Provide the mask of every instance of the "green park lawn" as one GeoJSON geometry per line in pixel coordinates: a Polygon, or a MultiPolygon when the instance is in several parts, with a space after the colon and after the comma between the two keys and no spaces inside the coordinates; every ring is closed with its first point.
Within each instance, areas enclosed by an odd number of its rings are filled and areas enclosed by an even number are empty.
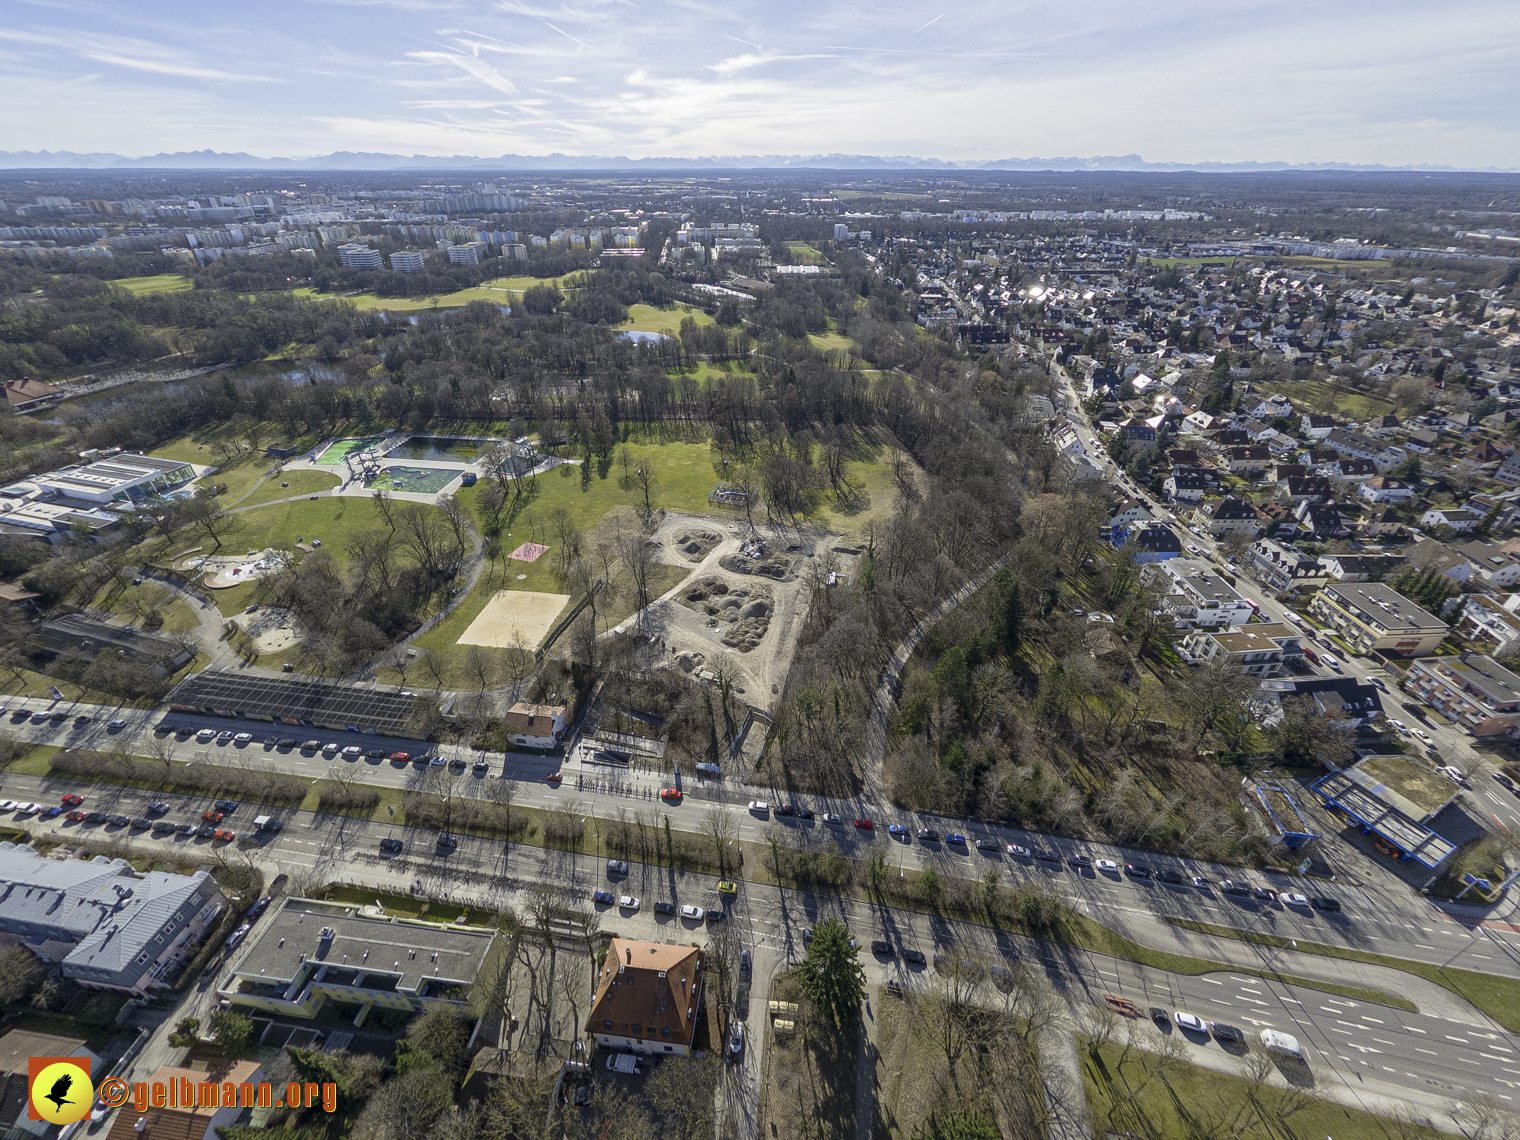
{"type": "Polygon", "coordinates": [[[353,295],[321,294],[308,287],[292,289],[292,295],[311,300],[346,300],[365,311],[419,312],[437,308],[463,307],[473,301],[481,300],[496,304],[509,305],[525,291],[536,286],[549,286],[565,291],[579,287],[582,273],[574,273],[555,278],[539,278],[528,276],[510,276],[492,279],[478,286],[423,298],[383,298],[373,293],[361,293],[353,295]]]}
{"type": "Polygon", "coordinates": [[[827,260],[822,253],[805,242],[789,242],[788,248],[794,264],[824,264],[827,260]]]}
{"type": "Polygon", "coordinates": [[[113,286],[138,295],[168,292],[191,291],[194,287],[193,283],[187,278],[178,274],[160,274],[149,276],[118,279],[109,283],[113,286]]]}
{"type": "Polygon", "coordinates": [[[229,494],[229,507],[249,507],[303,494],[307,495],[331,490],[341,484],[341,479],[330,471],[316,470],[299,470],[286,472],[278,472],[268,477],[245,493],[243,498],[233,500],[229,494]]]}
{"type": "Polygon", "coordinates": [[[628,319],[612,327],[616,331],[637,331],[641,332],[678,334],[680,324],[685,317],[690,316],[700,325],[713,324],[713,318],[702,310],[680,305],[658,308],[643,303],[630,306],[628,319]]]}

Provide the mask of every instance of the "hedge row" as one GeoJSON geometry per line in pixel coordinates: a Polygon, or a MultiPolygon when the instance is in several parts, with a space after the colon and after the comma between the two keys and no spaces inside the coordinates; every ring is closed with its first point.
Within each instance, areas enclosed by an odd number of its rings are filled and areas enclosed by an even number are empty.
{"type": "Polygon", "coordinates": [[[180,766],[167,766],[159,762],[91,751],[66,750],[49,758],[49,769],[54,774],[88,780],[106,780],[116,784],[192,794],[225,796],[259,802],[295,805],[304,799],[309,786],[307,781],[295,776],[270,770],[232,768],[200,763],[180,766]]]}

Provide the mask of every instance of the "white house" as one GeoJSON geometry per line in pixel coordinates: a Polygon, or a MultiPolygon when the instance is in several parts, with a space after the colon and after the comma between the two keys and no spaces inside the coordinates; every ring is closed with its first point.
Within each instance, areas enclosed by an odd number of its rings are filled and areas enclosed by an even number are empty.
{"type": "Polygon", "coordinates": [[[1420,525],[1428,527],[1446,526],[1458,533],[1472,531],[1482,519],[1477,514],[1464,508],[1454,509],[1430,509],[1420,516],[1420,525]]]}
{"type": "Polygon", "coordinates": [[[566,731],[565,720],[566,708],[562,706],[548,706],[517,702],[503,716],[503,724],[510,742],[517,745],[539,749],[554,749],[563,739],[566,731]]]}
{"type": "Polygon", "coordinates": [[[1390,476],[1379,476],[1361,481],[1357,488],[1357,494],[1366,500],[1377,503],[1402,503],[1413,499],[1413,489],[1401,481],[1390,476]]]}

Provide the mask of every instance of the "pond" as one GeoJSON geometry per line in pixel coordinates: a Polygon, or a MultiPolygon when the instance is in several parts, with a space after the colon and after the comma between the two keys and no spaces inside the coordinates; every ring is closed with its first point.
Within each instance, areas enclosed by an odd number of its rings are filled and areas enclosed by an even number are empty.
{"type": "Polygon", "coordinates": [[[632,330],[623,330],[616,334],[621,338],[643,344],[657,345],[661,342],[670,341],[672,338],[663,333],[632,330]]]}

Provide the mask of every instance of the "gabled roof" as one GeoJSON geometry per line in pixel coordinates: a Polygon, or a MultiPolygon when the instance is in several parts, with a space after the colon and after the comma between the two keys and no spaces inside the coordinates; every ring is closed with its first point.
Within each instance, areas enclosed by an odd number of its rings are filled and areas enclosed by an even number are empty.
{"type": "Polygon", "coordinates": [[[690,1044],[694,1031],[704,955],[700,948],[616,938],[611,939],[605,961],[596,978],[596,995],[588,1018],[590,1031],[621,1036],[663,1039],[690,1044]],[[667,1039],[662,1031],[667,1029],[671,1032],[667,1039]]]}

